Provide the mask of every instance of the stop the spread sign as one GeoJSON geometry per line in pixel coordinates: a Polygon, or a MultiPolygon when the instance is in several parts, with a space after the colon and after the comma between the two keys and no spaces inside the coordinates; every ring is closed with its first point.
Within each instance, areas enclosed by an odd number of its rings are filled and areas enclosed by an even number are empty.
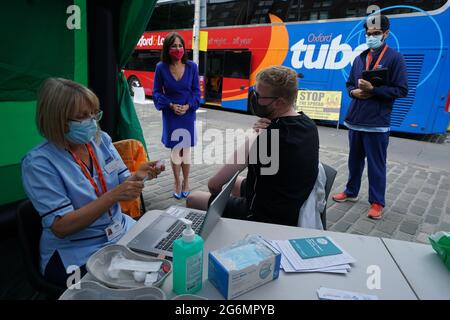
{"type": "Polygon", "coordinates": [[[303,90],[298,90],[297,107],[297,111],[303,111],[306,115],[312,119],[321,120],[331,120],[338,121],[339,119],[340,110],[342,97],[342,91],[325,91],[303,90]]]}

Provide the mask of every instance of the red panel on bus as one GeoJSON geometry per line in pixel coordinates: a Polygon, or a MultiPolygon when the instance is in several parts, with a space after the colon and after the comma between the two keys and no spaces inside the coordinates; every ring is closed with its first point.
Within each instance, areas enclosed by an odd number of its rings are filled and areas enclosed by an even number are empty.
{"type": "MultiPolygon", "coordinates": [[[[258,26],[254,27],[246,27],[244,33],[242,28],[234,28],[212,29],[208,30],[208,50],[229,49],[234,49],[238,50],[247,49],[252,52],[252,72],[262,62],[269,48],[269,44],[271,40],[272,28],[271,26],[258,26]]],[[[169,32],[145,32],[141,37],[136,47],[137,50],[148,49],[161,50],[164,38],[169,32]]],[[[178,31],[185,41],[186,49],[192,49],[192,31],[186,30],[178,31]]]]}
{"type": "Polygon", "coordinates": [[[231,100],[240,99],[243,97],[247,98],[249,81],[248,79],[228,78],[223,78],[222,91],[222,100],[231,100]]]}
{"type": "Polygon", "coordinates": [[[151,96],[152,94],[153,85],[154,81],[154,72],[143,71],[131,70],[124,70],[125,78],[126,76],[127,82],[131,77],[135,77],[139,80],[140,86],[144,87],[145,94],[151,96]]]}
{"type": "Polygon", "coordinates": [[[449,89],[448,94],[447,101],[445,107],[445,111],[449,113],[450,113],[450,91],[449,89]]]}

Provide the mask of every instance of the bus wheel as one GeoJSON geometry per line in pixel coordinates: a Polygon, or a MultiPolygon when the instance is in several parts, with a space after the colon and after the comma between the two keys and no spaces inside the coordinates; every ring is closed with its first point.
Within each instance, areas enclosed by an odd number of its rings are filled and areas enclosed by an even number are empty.
{"type": "Polygon", "coordinates": [[[132,76],[128,78],[128,84],[131,96],[134,96],[134,91],[136,87],[141,87],[141,85],[137,77],[133,76],[132,76]]]}

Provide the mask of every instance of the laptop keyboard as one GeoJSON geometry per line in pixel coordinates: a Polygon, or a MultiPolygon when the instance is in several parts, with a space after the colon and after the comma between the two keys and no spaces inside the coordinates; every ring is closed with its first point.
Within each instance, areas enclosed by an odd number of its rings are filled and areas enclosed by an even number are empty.
{"type": "MultiPolygon", "coordinates": [[[[173,248],[173,242],[180,237],[184,229],[184,224],[180,221],[176,221],[167,231],[169,234],[164,238],[156,245],[156,249],[172,252],[173,248]]],[[[192,228],[197,235],[203,222],[205,214],[200,213],[196,212],[190,212],[184,217],[187,219],[192,221],[192,228]]]]}

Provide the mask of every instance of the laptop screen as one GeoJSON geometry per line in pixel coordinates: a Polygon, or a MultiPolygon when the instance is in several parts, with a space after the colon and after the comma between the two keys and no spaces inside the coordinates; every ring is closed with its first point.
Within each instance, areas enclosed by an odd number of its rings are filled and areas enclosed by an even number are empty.
{"type": "Polygon", "coordinates": [[[227,203],[236,180],[239,173],[239,171],[234,174],[234,175],[230,180],[223,188],[219,194],[213,201],[209,207],[203,224],[199,233],[204,240],[210,233],[215,226],[222,215],[227,203]]]}

